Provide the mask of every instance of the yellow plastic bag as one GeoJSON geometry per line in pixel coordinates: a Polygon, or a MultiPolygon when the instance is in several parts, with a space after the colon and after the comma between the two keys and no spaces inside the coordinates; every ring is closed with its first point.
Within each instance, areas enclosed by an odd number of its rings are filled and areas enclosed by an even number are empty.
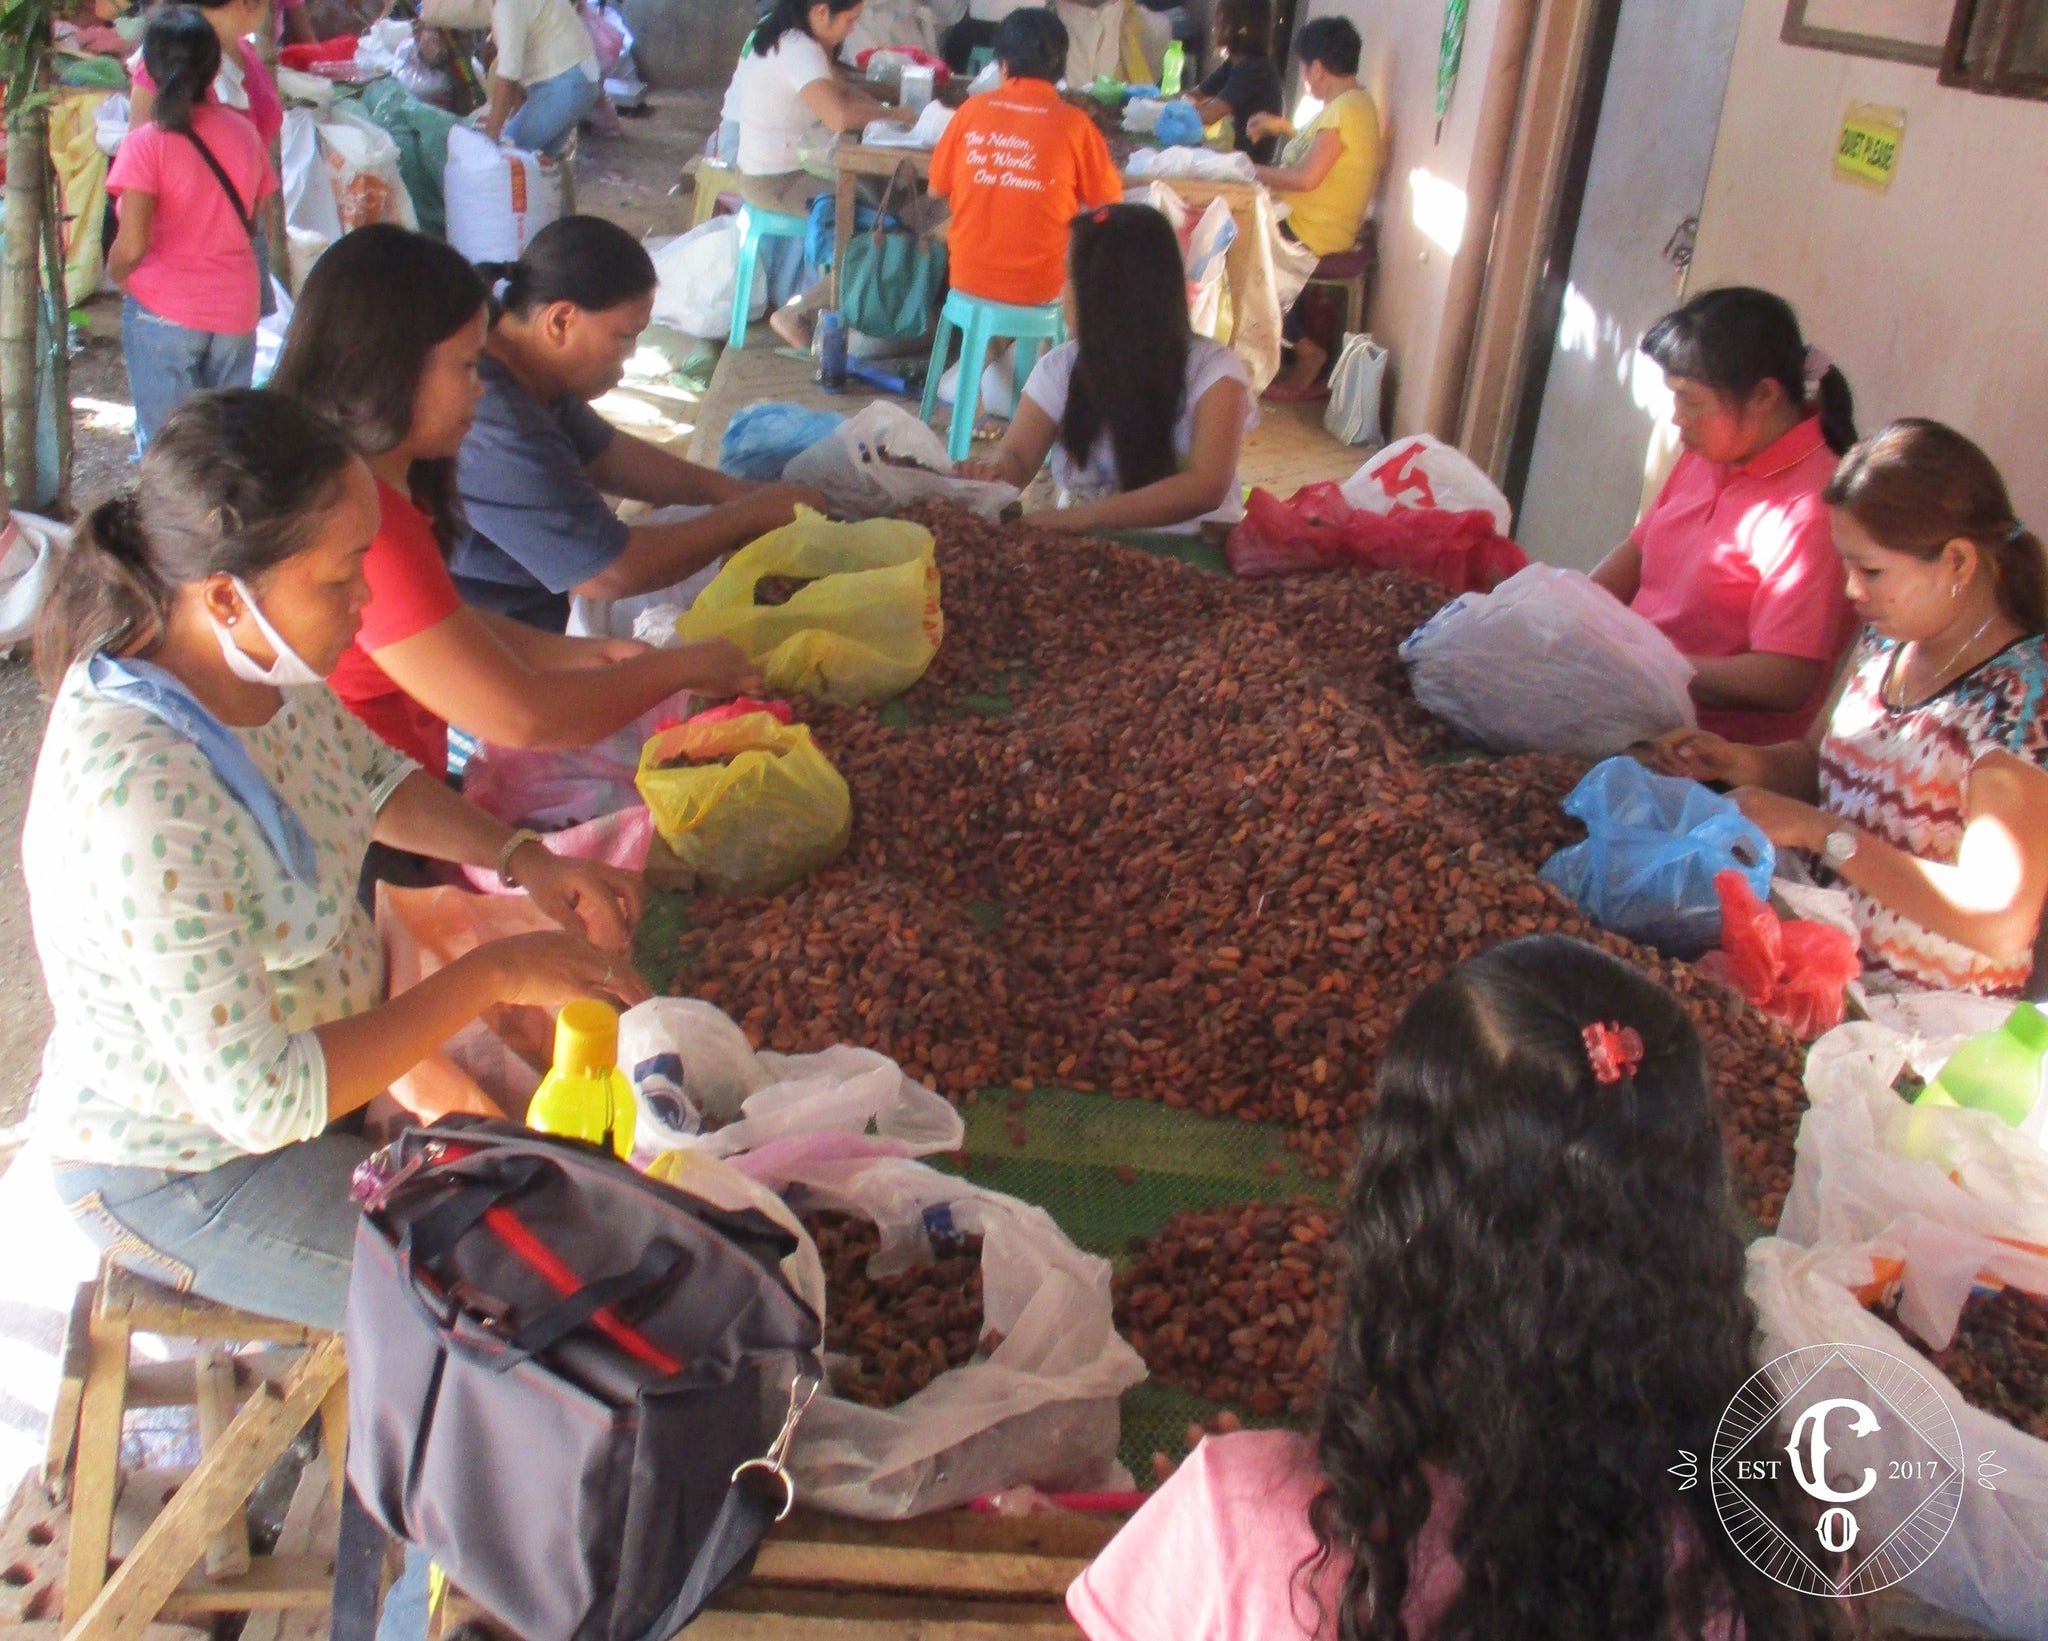
{"type": "Polygon", "coordinates": [[[886,518],[841,525],[801,506],[793,523],[760,538],[735,554],[677,623],[678,634],[691,643],[720,636],[734,640],[762,670],[764,690],[776,694],[809,693],[841,704],[881,700],[904,691],[925,672],[943,636],[939,580],[931,532],[913,524],[886,518]],[[820,578],[778,606],[756,606],[755,585],[766,576],[820,578]]]}
{"type": "Polygon", "coordinates": [[[850,837],[850,796],[846,783],[813,741],[806,725],[783,725],[771,713],[756,712],[718,722],[687,721],[659,733],[644,744],[635,783],[664,839],[707,888],[728,893],[769,893],[840,856],[850,837]],[[729,762],[659,767],[676,757],[729,762]]]}

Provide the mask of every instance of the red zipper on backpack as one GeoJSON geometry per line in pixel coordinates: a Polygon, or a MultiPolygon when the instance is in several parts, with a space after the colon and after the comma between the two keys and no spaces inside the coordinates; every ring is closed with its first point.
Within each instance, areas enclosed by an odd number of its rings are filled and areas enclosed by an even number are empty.
{"type": "MultiPolygon", "coordinates": [[[[572,1297],[587,1284],[508,1209],[496,1206],[485,1213],[484,1222],[510,1250],[564,1298],[572,1297]]],[[[682,1371],[682,1364],[605,1306],[594,1313],[590,1321],[629,1355],[669,1377],[682,1371]]]]}

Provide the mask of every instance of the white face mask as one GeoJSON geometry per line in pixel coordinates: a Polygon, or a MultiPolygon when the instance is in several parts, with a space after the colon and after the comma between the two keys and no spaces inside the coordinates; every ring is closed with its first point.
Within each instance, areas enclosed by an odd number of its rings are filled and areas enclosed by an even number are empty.
{"type": "Polygon", "coordinates": [[[227,625],[208,611],[226,665],[236,677],[248,682],[278,687],[321,683],[324,679],[296,653],[266,619],[249,588],[238,578],[231,577],[231,582],[259,632],[274,652],[275,660],[269,668],[262,667],[236,645],[227,625]]]}

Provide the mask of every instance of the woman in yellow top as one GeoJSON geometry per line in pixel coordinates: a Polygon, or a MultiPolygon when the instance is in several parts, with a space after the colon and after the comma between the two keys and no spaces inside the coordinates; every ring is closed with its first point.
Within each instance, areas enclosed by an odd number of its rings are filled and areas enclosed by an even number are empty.
{"type": "MultiPolygon", "coordinates": [[[[1290,138],[1278,166],[1257,166],[1257,178],[1290,208],[1279,231],[1320,258],[1352,248],[1377,188],[1381,166],[1381,124],[1375,101],[1356,80],[1363,43],[1354,25],[1340,17],[1322,17],[1305,25],[1293,45],[1306,92],[1322,104],[1321,111],[1299,135],[1280,116],[1257,114],[1247,122],[1246,135],[1254,140],[1278,133],[1290,138]]],[[[1328,389],[1319,382],[1329,352],[1304,332],[1298,304],[1288,314],[1282,334],[1293,350],[1289,367],[1264,396],[1282,402],[1326,396],[1328,389]]]]}

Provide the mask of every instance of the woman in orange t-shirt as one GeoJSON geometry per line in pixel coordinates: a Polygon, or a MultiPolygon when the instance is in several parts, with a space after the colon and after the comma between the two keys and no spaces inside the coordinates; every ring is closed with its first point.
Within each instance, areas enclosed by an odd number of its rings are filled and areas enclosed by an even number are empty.
{"type": "Polygon", "coordinates": [[[488,293],[473,268],[452,247],[393,226],[356,229],[324,254],[309,276],[271,385],[336,423],[364,457],[377,480],[383,520],[364,565],[372,596],[358,634],[329,680],[335,692],[380,737],[437,773],[445,771],[447,724],[454,721],[483,740],[514,747],[571,747],[598,741],[680,689],[725,696],[757,686],[759,676],[736,645],[722,639],[663,651],[629,640],[565,638],[462,603],[445,564],[460,516],[453,466],[481,391],[476,365],[487,331],[488,293]]]}

